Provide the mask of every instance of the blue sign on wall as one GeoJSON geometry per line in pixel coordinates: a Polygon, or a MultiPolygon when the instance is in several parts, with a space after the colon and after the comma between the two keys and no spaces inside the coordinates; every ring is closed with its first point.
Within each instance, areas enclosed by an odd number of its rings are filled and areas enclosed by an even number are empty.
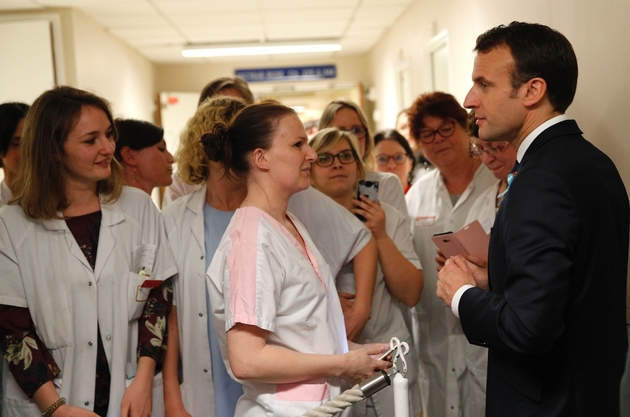
{"type": "Polygon", "coordinates": [[[256,82],[302,81],[308,81],[312,80],[336,78],[336,65],[325,65],[323,66],[291,67],[283,68],[244,69],[239,69],[235,70],[235,75],[244,79],[249,83],[256,82]]]}

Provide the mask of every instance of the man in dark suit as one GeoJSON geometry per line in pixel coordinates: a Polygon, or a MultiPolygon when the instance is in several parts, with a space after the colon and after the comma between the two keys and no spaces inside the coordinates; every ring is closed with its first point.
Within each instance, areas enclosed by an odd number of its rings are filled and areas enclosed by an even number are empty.
{"type": "Polygon", "coordinates": [[[517,172],[499,209],[491,235],[487,273],[460,256],[449,259],[439,275],[437,294],[458,315],[469,342],[489,347],[486,415],[505,417],[530,416],[619,416],[619,386],[624,367],[627,344],[625,308],[629,229],[629,206],[627,193],[615,166],[608,157],[583,138],[577,124],[563,115],[574,98],[577,82],[577,60],[570,43],[561,33],[541,25],[515,22],[489,30],[477,39],[472,87],[463,105],[475,111],[480,137],[487,141],[509,141],[517,150],[517,172]]]}

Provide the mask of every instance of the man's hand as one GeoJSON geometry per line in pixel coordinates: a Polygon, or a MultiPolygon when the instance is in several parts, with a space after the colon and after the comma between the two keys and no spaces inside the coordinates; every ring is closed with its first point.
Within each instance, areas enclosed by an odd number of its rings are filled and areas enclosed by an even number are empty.
{"type": "Polygon", "coordinates": [[[466,258],[468,266],[476,283],[476,286],[486,290],[489,290],[488,270],[487,266],[487,262],[474,256],[470,255],[462,255],[466,258]]]}
{"type": "Polygon", "coordinates": [[[445,262],[444,266],[438,274],[437,290],[436,294],[447,306],[451,306],[453,295],[463,286],[469,284],[477,287],[475,280],[466,260],[460,256],[453,256],[445,262]]]}

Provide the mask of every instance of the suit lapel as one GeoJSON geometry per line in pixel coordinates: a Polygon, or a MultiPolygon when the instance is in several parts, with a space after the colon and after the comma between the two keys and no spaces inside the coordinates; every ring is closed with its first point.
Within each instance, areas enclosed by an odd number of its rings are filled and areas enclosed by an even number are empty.
{"type": "Polygon", "coordinates": [[[548,143],[555,138],[564,135],[581,135],[582,133],[575,120],[565,120],[552,126],[545,130],[537,137],[536,137],[527,150],[520,164],[519,170],[522,170],[531,156],[540,150],[548,143]]]}

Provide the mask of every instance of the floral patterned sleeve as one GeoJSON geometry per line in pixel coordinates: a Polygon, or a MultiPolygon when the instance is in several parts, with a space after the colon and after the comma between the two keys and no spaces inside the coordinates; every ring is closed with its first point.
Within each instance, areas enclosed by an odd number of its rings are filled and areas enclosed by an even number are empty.
{"type": "Polygon", "coordinates": [[[0,305],[0,352],[8,363],[9,369],[17,383],[29,398],[43,385],[58,375],[60,371],[51,354],[37,334],[28,308],[0,305]]]}
{"type": "Polygon", "coordinates": [[[156,371],[161,369],[166,352],[167,340],[167,318],[173,305],[173,288],[172,279],[168,278],[159,287],[152,289],[146,302],[142,315],[139,320],[138,349],[137,353],[138,357],[147,356],[153,358],[156,362],[156,371]]]}

